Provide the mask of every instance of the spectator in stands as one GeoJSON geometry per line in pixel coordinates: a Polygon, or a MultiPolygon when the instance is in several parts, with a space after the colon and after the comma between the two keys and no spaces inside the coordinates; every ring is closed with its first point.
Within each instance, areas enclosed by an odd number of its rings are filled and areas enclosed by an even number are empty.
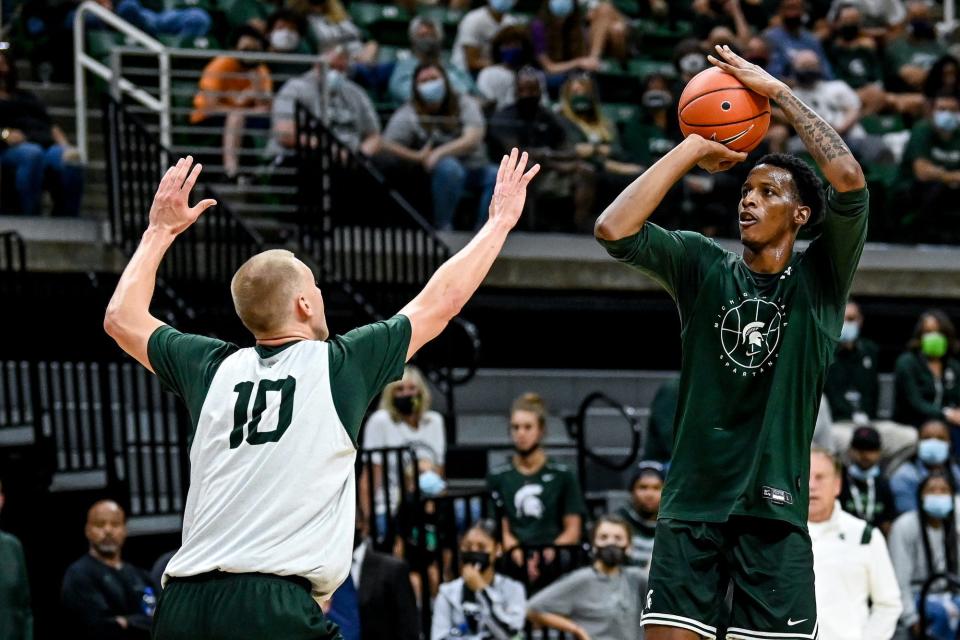
{"type": "Polygon", "coordinates": [[[359,604],[362,640],[420,640],[420,617],[416,599],[409,577],[410,569],[406,562],[391,555],[376,551],[368,537],[358,509],[358,520],[350,579],[351,585],[355,588],[359,604]]]}
{"type": "Polygon", "coordinates": [[[443,28],[436,22],[424,16],[415,16],[407,29],[411,45],[409,52],[401,52],[398,56],[389,80],[389,96],[398,103],[406,103],[411,99],[414,73],[417,67],[422,64],[438,64],[442,66],[449,80],[452,90],[459,94],[468,94],[474,91],[474,81],[468,73],[459,67],[443,62],[441,58],[443,39],[443,28]]]}
{"type": "Polygon", "coordinates": [[[527,618],[535,624],[572,634],[577,640],[601,639],[606,640],[635,640],[644,637],[640,622],[647,582],[644,571],[637,567],[626,566],[631,533],[629,524],[619,516],[609,515],[598,519],[592,531],[591,540],[595,560],[591,566],[579,569],[557,580],[533,596],[528,604],[527,618]]]}
{"type": "MultiPolygon", "coordinates": [[[[121,0],[116,6],[116,14],[133,25],[152,36],[174,36],[184,40],[191,41],[196,38],[206,36],[212,25],[212,20],[209,13],[204,9],[197,7],[170,8],[159,11],[144,7],[140,0],[121,0]]],[[[112,4],[112,0],[106,0],[107,4],[112,4]]]]}
{"type": "Polygon", "coordinates": [[[306,18],[316,51],[324,52],[334,47],[341,46],[345,48],[349,61],[364,64],[371,64],[376,61],[378,52],[377,42],[364,42],[361,31],[353,22],[340,0],[293,0],[289,7],[306,18]]]}
{"type": "Polygon", "coordinates": [[[619,509],[616,513],[630,524],[632,536],[629,558],[631,564],[638,566],[648,573],[653,548],[655,531],[665,477],[665,467],[659,462],[648,460],[639,463],[630,483],[630,502],[619,509]]]}
{"type": "Polygon", "coordinates": [[[676,103],[669,80],[661,74],[653,73],[644,78],[640,102],[642,111],[639,123],[627,123],[626,143],[632,147],[633,157],[643,168],[649,168],[681,140],[676,113],[676,103]],[[628,135],[632,131],[634,135],[632,139],[628,135]]]}
{"type": "Polygon", "coordinates": [[[289,9],[279,9],[268,17],[267,24],[266,37],[269,43],[269,51],[277,53],[309,54],[312,52],[307,35],[308,31],[306,19],[301,15],[289,9]]]}
{"type": "Polygon", "coordinates": [[[316,117],[321,118],[324,104],[324,90],[326,95],[327,119],[329,126],[340,142],[352,150],[371,157],[378,152],[381,142],[379,118],[369,97],[361,87],[347,78],[348,55],[344,47],[335,47],[325,53],[315,68],[300,76],[292,78],[285,83],[274,99],[272,110],[272,138],[268,148],[277,158],[279,163],[290,157],[295,147],[295,105],[300,104],[316,117]]]}
{"type": "Polygon", "coordinates": [[[703,42],[705,50],[713,50],[712,45],[717,44],[717,29],[722,29],[725,35],[729,35],[723,43],[729,45],[739,51],[744,47],[751,35],[751,29],[746,19],[739,0],[693,0],[692,7],[694,18],[694,28],[697,35],[703,42]]]}
{"type": "Polygon", "coordinates": [[[834,79],[834,73],[820,42],[813,33],[804,26],[804,17],[806,9],[804,0],[781,0],[778,17],[780,24],[767,30],[765,36],[771,47],[771,59],[767,70],[773,75],[781,79],[794,78],[796,71],[793,65],[795,55],[801,51],[812,51],[815,55],[824,79],[830,80],[834,79]]]}
{"type": "MultiPolygon", "coordinates": [[[[895,402],[894,419],[904,424],[918,425],[927,420],[943,420],[953,428],[960,427],[960,361],[956,358],[960,346],[953,323],[945,313],[938,309],[931,309],[923,313],[918,320],[907,351],[898,358],[895,367],[895,402]]],[[[960,451],[960,447],[954,446],[954,451],[960,451]]]]}
{"type": "Polygon", "coordinates": [[[851,9],[856,12],[859,22],[860,32],[865,36],[882,42],[891,32],[895,32],[903,23],[906,18],[906,12],[902,0],[833,0],[827,15],[827,20],[835,24],[842,19],[843,14],[851,9]]]}
{"type": "Polygon", "coordinates": [[[162,577],[170,560],[171,560],[176,553],[176,548],[163,554],[156,559],[149,573],[151,581],[156,587],[158,590],[158,594],[162,589],[162,577]]]}
{"type": "Polygon", "coordinates": [[[763,37],[757,36],[753,36],[747,41],[743,56],[748,61],[765,69],[769,66],[771,54],[769,44],[763,37]]]}
{"type": "Polygon", "coordinates": [[[494,500],[502,506],[505,515],[502,524],[502,537],[505,550],[512,554],[516,564],[523,564],[519,545],[573,545],[579,543],[586,509],[577,479],[568,466],[549,460],[541,444],[545,435],[547,410],[543,401],[537,394],[527,393],[514,400],[510,415],[510,433],[515,452],[510,462],[493,469],[487,476],[486,485],[494,500]]]}
{"type": "Polygon", "coordinates": [[[409,163],[421,166],[430,177],[435,227],[443,231],[452,230],[457,208],[467,187],[480,193],[474,224],[479,226],[486,218],[496,178],[497,167],[490,163],[484,143],[486,123],[478,102],[472,97],[455,93],[443,68],[439,64],[425,63],[418,66],[414,74],[410,101],[393,113],[384,133],[384,151],[409,163]]]}
{"type": "Polygon", "coordinates": [[[809,483],[809,505],[808,526],[813,552],[819,635],[822,640],[889,640],[894,634],[902,608],[900,590],[882,533],[867,522],[844,512],[837,500],[841,483],[841,468],[839,460],[825,449],[815,448],[811,452],[809,483]]]}
{"type": "Polygon", "coordinates": [[[495,573],[494,565],[501,552],[501,547],[497,540],[497,524],[489,520],[482,520],[472,526],[464,535],[460,543],[461,574],[459,578],[441,585],[434,606],[430,640],[444,640],[462,638],[466,640],[507,639],[518,637],[524,626],[526,611],[526,593],[522,584],[508,577],[495,573]]]}
{"type": "Polygon", "coordinates": [[[678,43],[674,50],[674,56],[673,61],[677,76],[674,92],[675,95],[679,95],[687,83],[698,73],[707,68],[708,62],[699,41],[695,39],[685,39],[678,43]]]}
{"type": "Polygon", "coordinates": [[[945,95],[960,96],[960,61],[952,55],[946,54],[936,60],[930,68],[923,85],[922,92],[922,97],[932,98],[938,96],[945,95]]]}
{"type": "Polygon", "coordinates": [[[895,470],[890,480],[890,485],[893,492],[897,512],[902,513],[917,509],[916,492],[922,481],[932,473],[940,473],[948,476],[954,486],[960,486],[960,468],[950,450],[950,434],[947,426],[941,420],[931,420],[922,425],[919,431],[919,438],[916,457],[912,460],[903,464],[895,470]]]}
{"type": "Polygon", "coordinates": [[[16,194],[19,206],[15,208],[6,201],[3,205],[6,213],[19,213],[27,215],[40,215],[41,197],[45,182],[49,187],[53,202],[53,215],[79,216],[83,178],[77,150],[72,147],[63,131],[53,123],[43,103],[33,94],[18,87],[15,61],[5,50],[0,50],[0,172],[10,173],[3,181],[10,179],[10,186],[16,194]]]}
{"type": "Polygon", "coordinates": [[[846,305],[844,318],[834,362],[828,371],[824,390],[829,402],[833,419],[839,421],[853,421],[859,424],[864,424],[877,417],[877,408],[879,392],[878,363],[878,345],[861,335],[864,319],[861,309],[855,301],[849,300],[846,305]]]}
{"type": "Polygon", "coordinates": [[[842,473],[842,485],[839,498],[840,504],[845,511],[870,524],[881,529],[885,535],[889,533],[889,528],[898,513],[889,480],[881,472],[881,437],[877,430],[869,426],[862,426],[855,429],[848,453],[849,463],[842,473]]]}
{"type": "Polygon", "coordinates": [[[459,23],[453,49],[451,61],[456,66],[475,77],[482,69],[492,64],[491,45],[494,37],[501,28],[521,23],[519,19],[510,13],[516,4],[516,0],[488,0],[488,4],[478,7],[467,13],[459,23]]]}
{"type": "Polygon", "coordinates": [[[530,24],[530,29],[534,52],[538,64],[547,74],[548,85],[554,95],[570,73],[577,71],[597,71],[600,66],[600,54],[591,56],[589,37],[584,28],[584,13],[578,0],[547,0],[541,4],[540,11],[530,24]]]}
{"type": "MultiPolygon", "coordinates": [[[[0,640],[33,640],[33,617],[28,576],[22,545],[15,535],[0,530],[0,565],[3,569],[0,573],[0,640]]],[[[5,499],[1,482],[0,485],[0,511],[2,511],[5,499]]]]}
{"type": "Polygon", "coordinates": [[[945,47],[936,40],[935,24],[931,15],[929,4],[924,0],[908,0],[906,4],[908,26],[906,34],[888,43],[885,49],[885,62],[889,88],[896,91],[919,91],[923,86],[928,72],[936,60],[945,53],[945,47]]]}
{"type": "Polygon", "coordinates": [[[89,545],[89,553],[70,565],[65,574],[62,590],[62,604],[71,620],[70,629],[76,631],[76,637],[92,640],[149,638],[156,598],[153,585],[145,571],[122,560],[122,551],[127,533],[125,512],[116,502],[101,499],[88,510],[85,532],[89,545]]]}
{"type": "Polygon", "coordinates": [[[643,454],[645,459],[668,463],[672,455],[673,439],[673,426],[679,399],[679,376],[672,376],[662,383],[658,389],[651,403],[647,437],[643,454]]]}
{"type": "MultiPolygon", "coordinates": [[[[227,179],[236,179],[240,168],[239,153],[246,129],[268,130],[270,123],[269,113],[273,92],[273,85],[269,68],[263,63],[248,57],[216,56],[205,66],[199,82],[199,90],[193,99],[194,110],[190,118],[191,124],[223,130],[222,160],[227,179]]],[[[234,47],[236,51],[248,54],[263,53],[269,45],[266,38],[253,27],[245,26],[238,30],[234,47]]]]}
{"type": "Polygon", "coordinates": [[[517,70],[534,62],[533,47],[526,29],[519,26],[508,26],[501,29],[491,42],[492,64],[481,70],[477,76],[477,88],[485,107],[489,107],[488,113],[514,104],[516,97],[517,70]]]}
{"type": "Polygon", "coordinates": [[[954,640],[958,617],[950,612],[960,607],[960,596],[951,594],[942,582],[935,583],[924,604],[927,626],[925,630],[919,628],[918,599],[922,586],[931,575],[946,572],[957,576],[959,550],[956,523],[954,490],[949,479],[941,473],[932,473],[919,486],[917,501],[920,508],[903,514],[895,521],[890,534],[889,549],[893,565],[900,587],[903,606],[902,623],[911,629],[914,638],[923,637],[933,640],[954,640]]]}

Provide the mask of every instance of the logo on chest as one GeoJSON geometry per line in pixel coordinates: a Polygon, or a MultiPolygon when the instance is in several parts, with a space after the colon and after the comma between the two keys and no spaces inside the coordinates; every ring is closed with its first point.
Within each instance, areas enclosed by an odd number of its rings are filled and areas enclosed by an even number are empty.
{"type": "Polygon", "coordinates": [[[714,326],[720,333],[720,341],[723,352],[720,357],[731,372],[742,377],[753,376],[771,370],[776,360],[783,331],[787,325],[784,305],[744,294],[744,298],[738,305],[736,300],[731,300],[721,308],[714,326]]]}

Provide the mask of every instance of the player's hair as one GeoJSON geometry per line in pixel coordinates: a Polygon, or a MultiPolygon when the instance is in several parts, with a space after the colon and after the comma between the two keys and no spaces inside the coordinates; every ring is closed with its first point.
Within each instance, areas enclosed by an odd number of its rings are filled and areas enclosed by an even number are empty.
{"type": "Polygon", "coordinates": [[[907,345],[910,350],[919,351],[921,347],[921,339],[923,332],[923,328],[924,320],[928,317],[934,318],[937,322],[941,333],[946,337],[948,346],[948,353],[954,354],[960,351],[960,342],[958,342],[956,328],[949,316],[942,309],[933,308],[925,311],[920,315],[915,326],[911,339],[907,345]]]}
{"type": "MultiPolygon", "coordinates": [[[[951,498],[955,496],[956,491],[950,474],[939,471],[933,471],[919,483],[916,496],[918,515],[920,522],[921,538],[924,555],[927,564],[928,576],[937,573],[933,560],[928,532],[923,519],[922,506],[922,496],[927,485],[935,478],[943,479],[949,487],[951,498]]],[[[955,576],[958,567],[956,518],[955,509],[944,518],[944,537],[946,560],[946,572],[955,576]]]]}
{"type": "Polygon", "coordinates": [[[302,274],[293,253],[282,249],[275,249],[262,252],[250,258],[237,271],[231,281],[230,289],[236,312],[244,326],[257,337],[267,335],[281,327],[289,318],[294,297],[300,289],[302,274]]]}
{"type": "Polygon", "coordinates": [[[600,525],[606,523],[621,527],[626,531],[628,540],[632,539],[633,533],[632,527],[627,519],[615,514],[603,514],[592,525],[589,532],[589,540],[591,545],[593,545],[600,525]]]}
{"type": "Polygon", "coordinates": [[[547,408],[545,403],[539,394],[532,392],[527,392],[515,399],[511,406],[510,415],[517,411],[525,411],[533,413],[537,416],[538,423],[543,430],[546,426],[547,408]]]}
{"type": "Polygon", "coordinates": [[[766,165],[775,166],[788,171],[791,175],[801,204],[810,208],[810,216],[805,225],[809,227],[818,224],[822,219],[824,208],[824,193],[822,181],[809,165],[798,157],[789,154],[775,153],[762,156],[755,166],[766,165]]]}
{"type": "Polygon", "coordinates": [[[420,370],[415,365],[406,365],[401,380],[389,384],[384,388],[380,399],[379,408],[387,411],[393,422],[401,422],[403,417],[394,405],[394,391],[403,381],[413,381],[420,391],[420,402],[418,410],[418,417],[429,411],[432,405],[432,396],[426,381],[420,370]]]}
{"type": "Polygon", "coordinates": [[[843,472],[843,465],[839,457],[831,450],[818,445],[813,445],[811,448],[811,454],[816,454],[824,456],[830,461],[837,476],[842,478],[843,472]]]}

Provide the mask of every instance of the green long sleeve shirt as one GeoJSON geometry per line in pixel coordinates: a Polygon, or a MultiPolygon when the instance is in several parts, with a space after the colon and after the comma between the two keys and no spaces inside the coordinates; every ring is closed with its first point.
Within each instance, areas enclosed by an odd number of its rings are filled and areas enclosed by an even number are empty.
{"type": "Polygon", "coordinates": [[[18,539],[13,535],[0,531],[0,640],[33,640],[33,619],[28,579],[22,546],[18,539]]]}

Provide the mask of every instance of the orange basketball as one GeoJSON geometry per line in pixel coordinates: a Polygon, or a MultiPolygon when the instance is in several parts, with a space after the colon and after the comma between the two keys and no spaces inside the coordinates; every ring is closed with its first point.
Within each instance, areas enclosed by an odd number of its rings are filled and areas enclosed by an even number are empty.
{"type": "Polygon", "coordinates": [[[752,151],[761,142],[769,127],[771,115],[769,100],[744,86],[738,79],[716,67],[712,67],[699,73],[688,82],[681,95],[678,106],[679,124],[684,137],[694,133],[708,139],[723,143],[732,150],[746,152],[752,151]]]}

